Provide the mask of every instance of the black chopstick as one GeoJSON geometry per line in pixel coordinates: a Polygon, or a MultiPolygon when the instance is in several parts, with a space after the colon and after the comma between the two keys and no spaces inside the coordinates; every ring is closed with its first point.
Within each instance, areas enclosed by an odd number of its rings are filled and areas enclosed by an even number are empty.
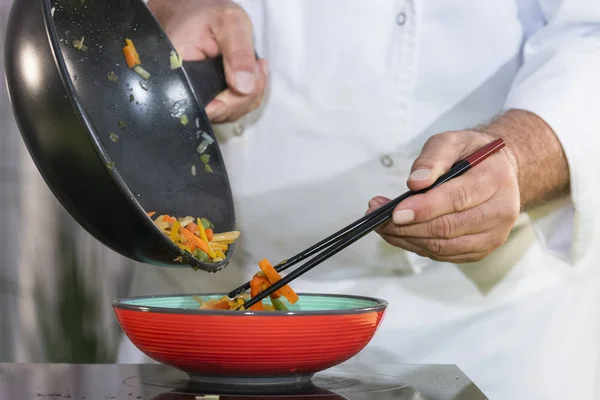
{"type": "MultiPolygon", "coordinates": [[[[387,222],[392,216],[394,208],[402,201],[416,194],[424,193],[452,179],[461,175],[479,163],[505,146],[504,140],[499,138],[462,160],[454,164],[450,170],[435,181],[431,186],[416,192],[409,191],[401,195],[384,205],[313,246],[290,259],[297,261],[317,252],[316,248],[322,249],[332,242],[336,242],[332,246],[316,256],[292,272],[240,306],[247,309],[265,298],[337,253],[387,222]]],[[[290,267],[283,262],[277,265],[283,265],[285,269],[290,267]]]]}

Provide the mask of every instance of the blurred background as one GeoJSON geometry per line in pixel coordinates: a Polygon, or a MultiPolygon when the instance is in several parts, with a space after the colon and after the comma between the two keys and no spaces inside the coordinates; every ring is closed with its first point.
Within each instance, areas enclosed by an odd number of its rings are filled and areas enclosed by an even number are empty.
{"type": "MultiPolygon", "coordinates": [[[[2,323],[0,334],[0,362],[115,362],[121,332],[111,307],[111,300],[127,294],[136,263],[122,257],[100,244],[79,226],[62,208],[43,181],[26,149],[14,120],[5,84],[1,84],[0,100],[0,319],[2,323]]],[[[4,54],[4,33],[12,0],[0,0],[0,45],[4,54]]],[[[4,62],[0,68],[4,77],[4,62]]]]}

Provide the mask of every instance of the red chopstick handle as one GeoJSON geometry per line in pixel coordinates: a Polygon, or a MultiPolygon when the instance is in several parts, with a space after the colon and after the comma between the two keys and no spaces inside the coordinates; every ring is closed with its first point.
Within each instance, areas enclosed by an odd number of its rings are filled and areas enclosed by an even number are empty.
{"type": "Polygon", "coordinates": [[[471,168],[487,158],[488,157],[501,149],[505,147],[505,143],[502,138],[498,138],[484,147],[470,155],[464,159],[466,161],[470,164],[471,168]]]}

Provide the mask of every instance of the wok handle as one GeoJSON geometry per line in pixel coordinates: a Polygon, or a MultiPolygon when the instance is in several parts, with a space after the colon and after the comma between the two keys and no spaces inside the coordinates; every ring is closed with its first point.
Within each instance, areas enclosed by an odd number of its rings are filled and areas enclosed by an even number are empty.
{"type": "MultiPolygon", "coordinates": [[[[183,61],[183,67],[187,74],[197,95],[199,100],[204,107],[220,93],[228,87],[225,76],[222,55],[214,58],[198,61],[183,61]]],[[[255,56],[258,60],[258,55],[255,56]]]]}

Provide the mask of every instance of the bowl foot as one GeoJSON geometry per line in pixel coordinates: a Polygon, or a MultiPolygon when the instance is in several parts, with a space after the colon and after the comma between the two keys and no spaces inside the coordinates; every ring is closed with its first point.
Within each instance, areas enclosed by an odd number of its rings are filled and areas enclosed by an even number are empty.
{"type": "Polygon", "coordinates": [[[214,385],[228,385],[251,386],[259,386],[266,385],[270,386],[277,385],[295,385],[309,383],[311,380],[314,374],[297,374],[281,376],[266,376],[262,377],[252,376],[214,376],[188,373],[189,376],[192,381],[214,385]]]}

